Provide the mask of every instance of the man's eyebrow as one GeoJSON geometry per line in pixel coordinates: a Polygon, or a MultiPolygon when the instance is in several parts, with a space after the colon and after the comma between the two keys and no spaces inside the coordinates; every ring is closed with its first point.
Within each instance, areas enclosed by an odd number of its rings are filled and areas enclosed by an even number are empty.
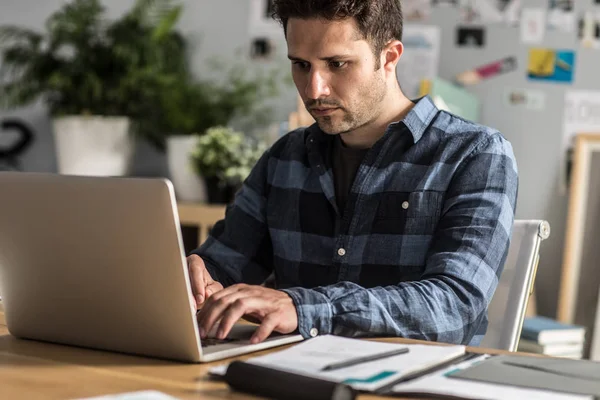
{"type": "MultiPolygon", "coordinates": [[[[341,55],[336,55],[328,57],[324,57],[318,58],[321,60],[330,62],[335,60],[346,59],[352,57],[351,55],[347,55],[339,54],[341,55]]],[[[300,58],[292,55],[288,55],[288,59],[292,61],[296,61],[307,62],[307,61],[300,58]]]]}

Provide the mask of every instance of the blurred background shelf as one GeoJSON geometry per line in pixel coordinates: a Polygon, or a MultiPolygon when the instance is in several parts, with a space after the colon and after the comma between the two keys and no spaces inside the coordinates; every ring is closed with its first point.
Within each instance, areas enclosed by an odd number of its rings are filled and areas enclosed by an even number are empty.
{"type": "Polygon", "coordinates": [[[206,239],[211,228],[220,220],[225,217],[226,204],[209,204],[185,202],[178,202],[178,210],[185,250],[186,255],[201,245],[206,239]]]}

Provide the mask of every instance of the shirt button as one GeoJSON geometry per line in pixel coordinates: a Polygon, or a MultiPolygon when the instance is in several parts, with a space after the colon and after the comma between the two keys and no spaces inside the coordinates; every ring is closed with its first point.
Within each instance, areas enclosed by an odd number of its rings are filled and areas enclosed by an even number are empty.
{"type": "Polygon", "coordinates": [[[342,257],[346,255],[346,253],[345,249],[341,248],[338,251],[338,255],[342,257]]]}
{"type": "Polygon", "coordinates": [[[405,211],[406,210],[409,208],[409,203],[410,202],[406,201],[402,203],[402,207],[405,211]]]}
{"type": "Polygon", "coordinates": [[[314,328],[312,328],[309,333],[310,333],[310,336],[314,338],[314,337],[318,336],[318,329],[314,328]]]}

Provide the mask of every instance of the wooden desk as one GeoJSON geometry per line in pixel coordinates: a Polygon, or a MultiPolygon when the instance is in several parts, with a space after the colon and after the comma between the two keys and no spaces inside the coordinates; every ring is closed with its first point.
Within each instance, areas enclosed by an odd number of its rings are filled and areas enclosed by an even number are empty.
{"type": "MultiPolygon", "coordinates": [[[[181,399],[228,399],[239,400],[256,398],[231,391],[225,383],[208,379],[207,375],[209,368],[221,362],[206,364],[181,364],[140,357],[131,356],[17,339],[9,335],[5,322],[3,310],[0,303],[0,399],[70,399],[145,390],[157,390],[181,399]]],[[[400,339],[384,339],[401,343],[423,343],[417,341],[400,339]]],[[[502,353],[498,351],[470,348],[469,350],[477,352],[502,353]]],[[[260,353],[256,353],[238,358],[244,359],[267,353],[274,349],[260,353]]],[[[363,395],[360,399],[373,400],[381,397],[363,395]]]]}

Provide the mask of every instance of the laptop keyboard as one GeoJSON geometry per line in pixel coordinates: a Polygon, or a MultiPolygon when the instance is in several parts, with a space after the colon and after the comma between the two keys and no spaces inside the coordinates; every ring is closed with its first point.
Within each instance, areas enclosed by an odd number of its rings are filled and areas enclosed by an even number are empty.
{"type": "Polygon", "coordinates": [[[223,339],[213,338],[204,338],[206,339],[201,339],[201,344],[202,348],[216,345],[225,344],[233,342],[240,341],[240,339],[228,338],[223,339]]]}

